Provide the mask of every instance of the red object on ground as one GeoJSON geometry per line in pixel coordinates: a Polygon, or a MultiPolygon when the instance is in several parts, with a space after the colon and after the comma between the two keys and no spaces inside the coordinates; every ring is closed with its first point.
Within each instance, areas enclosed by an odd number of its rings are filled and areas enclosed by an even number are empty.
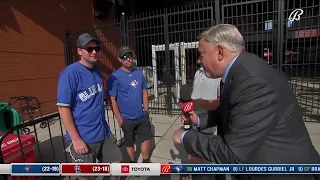
{"type": "MultiPolygon", "coordinates": [[[[24,156],[25,161],[23,161],[20,148],[19,140],[17,135],[15,134],[10,134],[5,137],[5,138],[1,145],[1,149],[4,160],[6,164],[15,163],[35,163],[35,151],[34,153],[35,137],[32,135],[23,135],[25,134],[20,135],[24,156]]],[[[10,178],[13,180],[23,180],[27,179],[27,177],[13,176],[10,178]]],[[[37,180],[37,177],[29,177],[29,180],[37,180]]],[[[3,133],[1,132],[0,132],[1,135],[3,133]]]]}

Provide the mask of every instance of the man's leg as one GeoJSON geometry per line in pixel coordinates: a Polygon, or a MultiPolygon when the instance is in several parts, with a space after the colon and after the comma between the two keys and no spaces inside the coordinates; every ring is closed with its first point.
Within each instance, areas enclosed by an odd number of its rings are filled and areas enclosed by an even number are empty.
{"type": "MultiPolygon", "coordinates": [[[[70,155],[74,163],[96,163],[96,160],[98,152],[101,146],[101,143],[93,143],[91,144],[87,144],[87,145],[89,152],[86,154],[80,154],[76,153],[74,149],[72,143],[70,146],[70,155]]],[[[97,177],[91,177],[85,176],[87,177],[78,177],[77,180],[92,180],[96,178],[97,177]]],[[[81,169],[80,170],[81,172],[81,169]]]]}
{"type": "MultiPolygon", "coordinates": [[[[113,134],[110,132],[109,136],[107,137],[106,138],[102,145],[100,150],[98,154],[98,160],[103,163],[119,163],[122,161],[123,157],[120,149],[118,146],[117,141],[113,134]]],[[[116,180],[119,178],[116,176],[112,176],[111,175],[110,180],[116,180]]]]}
{"type": "Polygon", "coordinates": [[[130,163],[136,162],[135,161],[135,156],[134,158],[135,154],[135,149],[134,145],[126,145],[126,150],[128,154],[130,159],[130,163]]]}
{"type": "Polygon", "coordinates": [[[141,141],[141,151],[143,158],[143,163],[149,163],[150,161],[150,150],[152,135],[151,128],[151,124],[148,113],[146,113],[146,114],[143,118],[139,120],[139,124],[137,126],[136,133],[141,141]]]}
{"type": "Polygon", "coordinates": [[[135,154],[135,150],[134,146],[135,140],[135,134],[136,122],[133,120],[124,120],[124,121],[121,128],[122,128],[124,135],[124,144],[126,147],[127,152],[129,156],[131,162],[135,162],[134,156],[135,154]]]}
{"type": "Polygon", "coordinates": [[[144,140],[146,141],[142,141],[141,144],[141,151],[143,158],[143,163],[149,163],[150,161],[150,140],[144,140]]]}

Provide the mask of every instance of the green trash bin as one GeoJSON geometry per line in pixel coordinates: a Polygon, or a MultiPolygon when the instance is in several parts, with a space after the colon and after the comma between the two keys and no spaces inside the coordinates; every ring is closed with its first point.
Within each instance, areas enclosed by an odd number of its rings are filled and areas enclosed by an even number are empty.
{"type": "Polygon", "coordinates": [[[7,105],[2,103],[0,105],[0,131],[2,131],[2,132],[6,130],[7,130],[7,126],[4,115],[5,115],[5,113],[7,110],[7,105]]]}
{"type": "MultiPolygon", "coordinates": [[[[0,102],[0,131],[5,131],[12,127],[17,125],[20,124],[20,117],[18,112],[12,107],[10,103],[6,102],[0,102]]],[[[12,132],[15,134],[17,134],[17,131],[12,132]]],[[[22,133],[22,131],[20,128],[19,132],[22,133]]]]}

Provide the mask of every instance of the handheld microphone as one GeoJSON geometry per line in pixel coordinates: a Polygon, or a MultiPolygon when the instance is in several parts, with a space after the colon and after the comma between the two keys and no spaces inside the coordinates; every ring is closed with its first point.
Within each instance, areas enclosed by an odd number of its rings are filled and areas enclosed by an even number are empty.
{"type": "Polygon", "coordinates": [[[184,128],[185,130],[189,130],[190,129],[190,125],[191,123],[189,117],[188,119],[189,112],[194,111],[194,103],[192,99],[191,98],[192,92],[193,90],[191,86],[186,84],[185,84],[180,87],[180,96],[179,103],[182,113],[184,113],[186,115],[187,119],[184,123],[184,128]]]}

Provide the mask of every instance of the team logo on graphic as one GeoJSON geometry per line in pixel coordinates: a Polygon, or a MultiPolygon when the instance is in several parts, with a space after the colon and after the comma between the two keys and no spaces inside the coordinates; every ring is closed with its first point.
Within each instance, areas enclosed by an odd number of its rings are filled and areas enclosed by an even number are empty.
{"type": "Polygon", "coordinates": [[[129,165],[121,165],[121,173],[129,173],[129,165]]]}
{"type": "Polygon", "coordinates": [[[183,170],[183,169],[181,165],[180,166],[176,166],[175,169],[177,173],[181,173],[179,172],[183,170]]]}
{"type": "Polygon", "coordinates": [[[138,84],[139,83],[135,80],[131,82],[130,85],[134,87],[136,87],[138,84]]]}
{"type": "Polygon", "coordinates": [[[27,174],[29,172],[32,170],[31,166],[27,166],[24,168],[27,174]]]}
{"type": "Polygon", "coordinates": [[[77,173],[81,173],[81,169],[79,165],[75,165],[74,168],[74,172],[77,173]]]}

